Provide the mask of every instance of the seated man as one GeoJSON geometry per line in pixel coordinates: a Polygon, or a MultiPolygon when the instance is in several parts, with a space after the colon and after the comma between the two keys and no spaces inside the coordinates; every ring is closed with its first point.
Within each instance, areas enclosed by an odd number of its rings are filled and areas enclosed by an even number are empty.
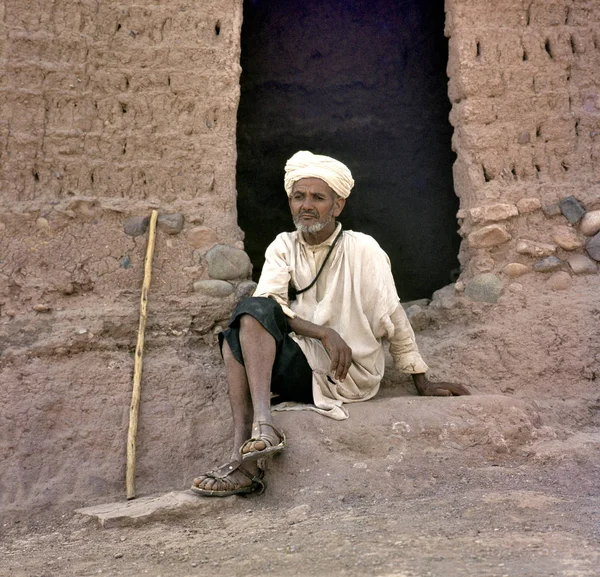
{"type": "Polygon", "coordinates": [[[240,302],[234,311],[229,326],[220,336],[221,349],[226,369],[234,427],[233,451],[229,462],[195,480],[191,490],[205,496],[224,496],[264,489],[259,461],[282,450],[286,444],[285,436],[274,424],[271,413],[272,393],[277,402],[297,402],[336,419],[346,419],[348,414],[343,404],[371,399],[377,392],[386,366],[382,341],[388,339],[395,366],[402,372],[412,374],[418,394],[443,396],[470,394],[462,385],[429,382],[424,375],[428,368],[418,351],[414,335],[397,295],[388,257],[372,237],[358,232],[344,231],[336,219],[342,211],[354,184],[350,171],[345,165],[331,158],[300,151],[288,161],[285,168],[285,187],[297,232],[279,234],[267,250],[264,267],[254,296],[240,302]]]}

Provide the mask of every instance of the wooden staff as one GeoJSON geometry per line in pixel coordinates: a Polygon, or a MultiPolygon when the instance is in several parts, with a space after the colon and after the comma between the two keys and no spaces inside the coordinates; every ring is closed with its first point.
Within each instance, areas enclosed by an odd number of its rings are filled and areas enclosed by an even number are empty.
{"type": "Polygon", "coordinates": [[[136,454],[136,438],[141,390],[142,363],[144,344],[145,329],[147,318],[148,295],[151,281],[152,265],[156,233],[157,211],[153,209],[150,220],[148,242],[144,266],[145,270],[141,296],[139,326],[134,365],[133,387],[131,400],[127,448],[126,489],[127,499],[135,499],[135,476],[136,454]]]}

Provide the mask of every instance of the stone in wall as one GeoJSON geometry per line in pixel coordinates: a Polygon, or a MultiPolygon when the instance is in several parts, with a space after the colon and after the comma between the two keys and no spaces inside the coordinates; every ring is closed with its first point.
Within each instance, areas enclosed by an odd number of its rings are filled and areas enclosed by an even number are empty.
{"type": "Polygon", "coordinates": [[[205,252],[215,245],[219,241],[216,233],[212,228],[205,226],[199,226],[191,229],[187,234],[187,240],[192,247],[205,252]]]}
{"type": "Polygon", "coordinates": [[[208,296],[218,298],[222,298],[230,296],[235,290],[231,283],[220,280],[214,280],[200,280],[193,283],[193,291],[208,296]]]}
{"type": "Polygon", "coordinates": [[[542,257],[551,255],[556,252],[556,246],[545,243],[535,242],[535,241],[523,239],[518,242],[516,246],[516,252],[519,254],[535,257],[542,257]]]}
{"type": "Polygon", "coordinates": [[[600,209],[595,211],[591,211],[585,214],[582,219],[579,225],[580,231],[586,236],[593,236],[600,231],[600,209]]]}
{"type": "Polygon", "coordinates": [[[227,280],[232,280],[245,278],[251,274],[252,266],[248,255],[242,250],[232,247],[224,245],[216,245],[207,252],[206,257],[208,264],[208,271],[209,275],[212,279],[227,280]]]}
{"type": "Polygon", "coordinates": [[[497,302],[503,292],[503,284],[500,278],[491,273],[485,273],[476,276],[466,283],[464,294],[473,301],[493,303],[497,302]]]}
{"type": "Polygon", "coordinates": [[[530,267],[520,263],[508,263],[502,270],[507,276],[511,278],[515,278],[527,273],[531,271],[530,267]]]}
{"type": "Polygon", "coordinates": [[[587,242],[586,246],[586,250],[590,257],[594,259],[595,261],[600,262],[600,232],[599,232],[587,242]]]}
{"type": "Polygon", "coordinates": [[[554,273],[548,278],[547,283],[549,287],[553,290],[565,290],[569,289],[572,285],[572,278],[567,272],[559,271],[554,273]]]}
{"type": "Polygon", "coordinates": [[[543,273],[555,271],[561,268],[561,260],[555,256],[549,256],[535,262],[532,269],[536,272],[543,272],[543,273]]]}
{"type": "Polygon", "coordinates": [[[565,250],[570,251],[577,250],[583,246],[583,241],[578,236],[576,231],[572,227],[564,226],[557,226],[552,231],[552,240],[560,247],[565,250]]]}
{"type": "Polygon", "coordinates": [[[473,223],[481,223],[493,221],[499,221],[506,220],[512,217],[517,216],[519,212],[516,206],[511,204],[501,204],[488,205],[474,208],[469,211],[473,223]]]}
{"type": "Polygon", "coordinates": [[[169,214],[159,215],[157,222],[158,227],[162,230],[168,234],[173,235],[178,234],[183,229],[184,223],[184,216],[178,213],[169,214]]]}
{"type": "Polygon", "coordinates": [[[541,208],[541,202],[539,198],[523,198],[518,200],[516,204],[518,210],[520,214],[526,214],[531,213],[541,208]]]}
{"type": "Polygon", "coordinates": [[[136,237],[145,234],[148,228],[150,220],[149,217],[134,216],[126,220],[124,224],[124,232],[129,236],[136,237]]]}
{"type": "Polygon", "coordinates": [[[571,224],[575,224],[581,220],[586,213],[585,209],[577,199],[573,195],[565,198],[560,201],[559,205],[561,212],[567,219],[571,224]]]}
{"type": "Polygon", "coordinates": [[[499,245],[509,241],[511,237],[505,227],[496,224],[485,226],[469,234],[468,239],[470,245],[475,248],[486,248],[499,245]]]}
{"type": "Polygon", "coordinates": [[[578,275],[583,274],[596,274],[598,271],[598,265],[593,260],[582,254],[573,254],[568,260],[569,265],[574,274],[578,275]]]}

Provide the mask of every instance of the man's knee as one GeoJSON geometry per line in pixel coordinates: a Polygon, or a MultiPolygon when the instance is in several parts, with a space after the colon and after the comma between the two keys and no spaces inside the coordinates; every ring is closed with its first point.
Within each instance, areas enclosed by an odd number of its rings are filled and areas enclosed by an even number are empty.
{"type": "Polygon", "coordinates": [[[264,327],[261,324],[256,318],[249,314],[244,314],[239,317],[240,330],[245,332],[246,331],[261,331],[259,330],[265,331],[264,327]]]}

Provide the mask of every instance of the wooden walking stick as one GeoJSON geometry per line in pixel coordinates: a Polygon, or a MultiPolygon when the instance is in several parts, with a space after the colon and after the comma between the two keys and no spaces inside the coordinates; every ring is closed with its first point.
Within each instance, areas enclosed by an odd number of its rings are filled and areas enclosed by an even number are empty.
{"type": "Polygon", "coordinates": [[[133,388],[130,409],[127,445],[126,488],[127,499],[133,499],[135,495],[136,436],[138,425],[138,418],[141,393],[142,360],[143,356],[145,330],[147,314],[148,295],[151,281],[152,265],[156,232],[156,225],[158,212],[153,209],[150,220],[148,242],[144,266],[144,277],[141,296],[139,325],[134,365],[133,388]]]}

